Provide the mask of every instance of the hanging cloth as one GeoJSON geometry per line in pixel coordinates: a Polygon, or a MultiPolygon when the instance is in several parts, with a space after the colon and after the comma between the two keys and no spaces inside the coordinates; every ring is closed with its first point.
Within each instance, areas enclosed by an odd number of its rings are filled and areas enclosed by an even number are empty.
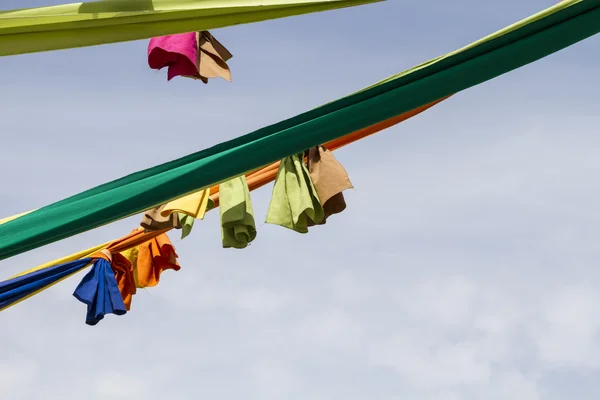
{"type": "Polygon", "coordinates": [[[231,82],[231,73],[229,67],[226,62],[233,57],[231,53],[207,31],[196,32],[196,40],[198,44],[197,55],[197,69],[196,73],[186,77],[200,80],[206,84],[208,83],[208,78],[215,78],[220,77],[231,82]]]}
{"type": "Polygon", "coordinates": [[[139,245],[135,245],[137,246],[132,247],[121,252],[119,253],[128,260],[131,265],[134,272],[134,283],[138,281],[135,278],[136,273],[135,272],[137,268],[137,263],[139,251],[139,245]]]}
{"type": "Polygon", "coordinates": [[[180,212],[178,215],[182,228],[181,240],[188,236],[191,232],[194,224],[195,218],[192,217],[186,214],[180,212]]]}
{"type": "Polygon", "coordinates": [[[252,205],[249,190],[245,176],[241,176],[232,179],[221,184],[219,190],[220,212],[222,231],[222,243],[224,248],[234,248],[241,249],[246,247],[256,238],[256,231],[252,205]]]}
{"type": "Polygon", "coordinates": [[[164,218],[176,212],[183,213],[197,219],[203,219],[207,211],[213,208],[215,203],[210,197],[210,189],[201,190],[169,202],[162,207],[161,214],[164,218]]]}
{"type": "Polygon", "coordinates": [[[164,67],[168,67],[167,76],[168,80],[180,75],[194,75],[198,68],[197,62],[198,58],[198,46],[197,37],[194,31],[189,33],[178,34],[156,37],[151,39],[148,48],[148,63],[150,68],[159,70],[164,67]]]}
{"type": "Polygon", "coordinates": [[[180,267],[177,261],[177,256],[175,249],[166,233],[164,233],[152,239],[139,245],[133,269],[135,284],[138,288],[153,287],[159,283],[162,272],[168,269],[179,271],[180,267]]]}
{"type": "Polygon", "coordinates": [[[118,253],[112,255],[111,267],[113,271],[116,281],[127,311],[130,310],[132,298],[136,293],[136,285],[135,283],[133,267],[130,261],[125,257],[118,253]]]}
{"type": "Polygon", "coordinates": [[[107,314],[124,315],[127,311],[123,298],[119,289],[115,275],[108,260],[104,258],[99,258],[94,261],[92,269],[84,277],[73,294],[77,299],[87,305],[86,324],[91,325],[96,325],[107,314]]]}
{"type": "Polygon", "coordinates": [[[177,262],[177,255],[174,247],[166,234],[162,234],[137,246],[121,252],[121,255],[127,259],[132,266],[133,274],[134,286],[138,288],[153,287],[159,283],[162,272],[167,269],[180,270],[180,266],[177,262]]]}
{"type": "Polygon", "coordinates": [[[307,169],[303,162],[303,154],[296,154],[281,161],[273,189],[272,196],[267,214],[266,223],[278,225],[288,228],[300,233],[308,233],[309,220],[315,223],[321,222],[324,216],[324,211],[307,169]]]}
{"type": "MultiPolygon", "coordinates": [[[[317,224],[325,224],[328,217],[341,212],[345,210],[346,204],[343,194],[343,190],[353,188],[346,171],[341,164],[337,161],[332,152],[322,146],[318,146],[311,148],[308,152],[307,163],[310,176],[324,210],[324,217],[321,222],[317,222],[317,224]]],[[[309,220],[309,226],[314,224],[312,220],[309,220]]]]}

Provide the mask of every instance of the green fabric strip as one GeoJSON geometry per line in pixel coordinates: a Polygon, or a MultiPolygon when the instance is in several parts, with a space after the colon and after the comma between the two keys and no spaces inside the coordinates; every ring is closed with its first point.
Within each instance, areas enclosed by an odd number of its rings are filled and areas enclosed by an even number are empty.
{"type": "MultiPolygon", "coordinates": [[[[509,43],[523,35],[531,34],[553,25],[556,24],[558,19],[563,20],[579,15],[583,9],[575,8],[565,11],[570,7],[585,0],[570,0],[564,1],[504,28],[464,47],[420,64],[410,69],[391,76],[373,85],[361,90],[361,92],[391,81],[430,66],[443,60],[475,48],[477,53],[482,53],[509,43]],[[515,31],[520,31],[512,35],[507,35],[515,31]],[[486,43],[495,40],[497,40],[493,43],[486,43]],[[556,13],[561,10],[561,14],[556,13]],[[489,47],[483,46],[489,44],[489,47]]],[[[459,57],[450,62],[461,62],[459,57]]],[[[469,53],[462,54],[463,57],[469,57],[469,53]]],[[[583,10],[588,10],[595,7],[587,7],[583,10]]],[[[443,64],[437,66],[443,68],[443,64]]],[[[590,3],[585,6],[591,6],[590,3]]]]}
{"type": "Polygon", "coordinates": [[[182,0],[102,0],[98,1],[9,11],[0,11],[0,56],[80,47],[150,38],[164,35],[220,28],[229,26],[262,21],[378,2],[383,0],[182,0]]]}
{"type": "Polygon", "coordinates": [[[89,190],[30,213],[0,226],[0,260],[103,225],[148,209],[185,194],[211,186],[317,145],[385,120],[478,84],[537,60],[600,32],[600,1],[572,1],[565,2],[565,8],[552,7],[554,11],[509,32],[409,73],[321,107],[191,155],[139,172],[89,190]]]}

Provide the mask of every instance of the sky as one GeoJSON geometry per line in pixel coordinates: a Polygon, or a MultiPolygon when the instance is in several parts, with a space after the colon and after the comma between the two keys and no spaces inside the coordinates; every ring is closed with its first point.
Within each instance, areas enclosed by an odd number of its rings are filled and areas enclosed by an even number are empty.
{"type": "MultiPolygon", "coordinates": [[[[347,210],[304,235],[264,223],[272,185],[251,193],[259,235],[246,250],[222,249],[218,213],[211,212],[183,242],[172,234],[182,270],[165,272],[158,287],[139,291],[125,317],[108,316],[95,327],[85,325],[85,307],[71,295],[84,274],[80,274],[0,314],[0,398],[13,400],[128,399],[319,399],[520,400],[596,399],[600,388],[600,186],[595,179],[600,173],[597,84],[600,37],[594,37],[552,56],[461,93],[413,119],[335,152],[356,188],[346,193],[347,210]]],[[[474,0],[391,2],[211,31],[235,56],[229,63],[234,81],[213,80],[207,85],[187,79],[166,80],[166,72],[148,69],[144,41],[2,58],[0,65],[2,124],[0,163],[4,188],[0,193],[2,217],[33,209],[135,171],[183,156],[334,100],[419,63],[458,48],[554,4],[554,0],[483,2],[474,0]]],[[[124,235],[140,223],[136,216],[0,262],[0,278],[124,235]]],[[[4,9],[53,4],[51,0],[4,0],[4,9]]]]}

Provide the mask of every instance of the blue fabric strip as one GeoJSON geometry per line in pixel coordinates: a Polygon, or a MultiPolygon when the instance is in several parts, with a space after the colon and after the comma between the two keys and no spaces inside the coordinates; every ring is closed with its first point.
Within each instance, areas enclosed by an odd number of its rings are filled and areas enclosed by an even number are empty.
{"type": "Polygon", "coordinates": [[[51,285],[72,274],[82,269],[92,262],[92,258],[85,258],[34,272],[11,279],[0,283],[0,310],[4,309],[28,296],[45,289],[51,285]]]}

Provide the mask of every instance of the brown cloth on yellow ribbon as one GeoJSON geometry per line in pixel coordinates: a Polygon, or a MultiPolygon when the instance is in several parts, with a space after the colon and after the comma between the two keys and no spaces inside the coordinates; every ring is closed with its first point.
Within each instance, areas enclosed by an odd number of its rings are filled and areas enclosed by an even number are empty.
{"type": "Polygon", "coordinates": [[[200,80],[206,84],[208,83],[208,78],[212,78],[221,77],[227,81],[231,81],[231,73],[229,67],[226,62],[234,56],[217,40],[207,31],[202,31],[197,33],[198,53],[198,73],[192,76],[185,76],[187,77],[200,80]]]}
{"type": "MultiPolygon", "coordinates": [[[[346,208],[346,203],[342,192],[347,189],[354,188],[344,168],[335,158],[332,152],[322,146],[317,146],[308,150],[307,163],[310,176],[324,210],[324,219],[316,224],[325,224],[328,217],[341,212],[346,208]]],[[[309,220],[309,226],[314,225],[309,220]]]]}
{"type": "Polygon", "coordinates": [[[181,224],[179,220],[178,213],[172,213],[166,216],[161,215],[162,210],[164,209],[165,205],[162,205],[151,210],[146,211],[144,215],[140,224],[146,231],[154,231],[168,229],[173,228],[177,229],[181,229],[181,224]]]}

